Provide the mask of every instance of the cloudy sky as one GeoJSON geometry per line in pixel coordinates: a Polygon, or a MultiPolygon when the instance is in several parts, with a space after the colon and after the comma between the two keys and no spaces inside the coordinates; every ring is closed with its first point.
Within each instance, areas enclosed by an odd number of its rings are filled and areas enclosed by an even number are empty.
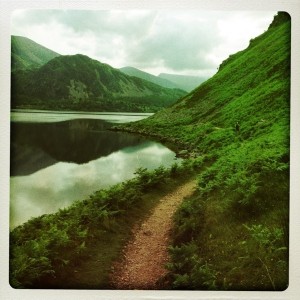
{"type": "Polygon", "coordinates": [[[128,66],[132,66],[156,75],[162,72],[169,73],[209,76],[213,75],[222,61],[232,54],[247,47],[250,39],[264,32],[268,27],[276,13],[275,11],[248,12],[237,11],[233,12],[190,10],[192,11],[174,10],[164,10],[160,11],[146,10],[96,11],[62,10],[19,10],[14,12],[12,19],[12,34],[27,37],[44,46],[61,54],[74,54],[81,53],[117,68],[128,66]]]}

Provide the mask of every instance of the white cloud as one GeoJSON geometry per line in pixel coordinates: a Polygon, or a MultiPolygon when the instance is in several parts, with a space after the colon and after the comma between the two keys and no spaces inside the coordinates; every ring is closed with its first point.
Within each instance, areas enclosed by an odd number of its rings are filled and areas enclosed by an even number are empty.
{"type": "Polygon", "coordinates": [[[272,21],[275,11],[267,14],[256,13],[258,14],[244,12],[240,12],[231,15],[230,18],[221,19],[217,21],[218,34],[220,37],[221,43],[215,46],[208,55],[207,58],[212,61],[216,65],[218,65],[231,54],[233,54],[238,51],[246,48],[249,44],[250,39],[255,37],[264,32],[272,21]]]}
{"type": "Polygon", "coordinates": [[[25,10],[16,12],[13,16],[12,29],[13,34],[25,36],[61,54],[72,54],[81,53],[116,67],[131,66],[155,73],[166,72],[195,75],[206,74],[212,75],[216,70],[219,64],[230,55],[247,47],[249,40],[263,32],[272,21],[275,12],[231,12],[209,11],[188,11],[170,10],[166,11],[128,10],[102,11],[25,10]]]}

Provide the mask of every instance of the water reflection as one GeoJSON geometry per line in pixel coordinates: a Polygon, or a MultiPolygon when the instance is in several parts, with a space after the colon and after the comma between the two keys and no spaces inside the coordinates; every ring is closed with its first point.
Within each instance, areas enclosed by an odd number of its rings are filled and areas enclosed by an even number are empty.
{"type": "Polygon", "coordinates": [[[74,162],[78,164],[86,163],[102,156],[106,156],[113,152],[126,147],[139,144],[146,140],[140,137],[124,133],[108,131],[109,124],[103,121],[99,120],[78,119],[76,120],[53,123],[12,123],[11,131],[12,135],[11,140],[11,151],[12,155],[11,172],[11,176],[24,175],[28,175],[53,164],[60,161],[67,162],[74,162]]]}
{"type": "Polygon", "coordinates": [[[121,182],[132,177],[138,166],[153,169],[161,165],[168,166],[175,162],[175,154],[163,145],[129,134],[113,132],[106,130],[108,125],[102,121],[96,120],[85,120],[82,119],[55,123],[12,123],[12,153],[11,170],[12,174],[11,181],[10,210],[11,217],[10,224],[12,228],[31,218],[42,214],[55,212],[60,208],[68,206],[76,200],[82,200],[96,190],[121,182]]]}

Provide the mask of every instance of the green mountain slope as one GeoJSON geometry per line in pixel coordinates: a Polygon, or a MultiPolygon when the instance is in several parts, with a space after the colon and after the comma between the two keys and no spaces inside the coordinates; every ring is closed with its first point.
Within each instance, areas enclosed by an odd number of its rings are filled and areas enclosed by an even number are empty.
{"type": "Polygon", "coordinates": [[[191,150],[200,147],[202,152],[208,152],[217,146],[225,147],[234,141],[235,134],[233,127],[238,120],[241,126],[240,135],[245,142],[263,135],[269,138],[281,125],[284,129],[285,137],[289,124],[289,95],[290,49],[289,22],[282,22],[278,25],[270,25],[269,30],[260,36],[250,41],[248,48],[231,56],[221,64],[218,73],[170,107],[140,122],[128,124],[126,128],[134,130],[139,128],[143,131],[171,141],[175,139],[182,141],[183,146],[191,150]],[[215,143],[220,138],[219,144],[215,143]]]}
{"type": "Polygon", "coordinates": [[[25,37],[19,36],[11,36],[11,61],[12,71],[20,69],[30,69],[42,66],[43,65],[52,59],[60,55],[57,53],[25,37]]]}
{"type": "Polygon", "coordinates": [[[159,85],[168,88],[179,88],[179,86],[173,82],[168,80],[148,73],[132,67],[124,67],[118,70],[128,75],[137,77],[159,85]]]}
{"type": "Polygon", "coordinates": [[[158,75],[159,78],[164,79],[170,81],[174,83],[180,88],[189,92],[196,88],[198,86],[207,79],[207,77],[189,76],[185,75],[171,74],[166,73],[162,73],[158,75]]]}
{"type": "Polygon", "coordinates": [[[28,107],[44,109],[63,109],[86,110],[119,111],[156,111],[171,104],[180,97],[186,94],[184,91],[177,89],[168,89],[135,77],[128,76],[106,64],[101,63],[86,56],[78,54],[79,55],[60,56],[53,59],[38,69],[14,72],[12,74],[12,107],[28,107]]]}
{"type": "Polygon", "coordinates": [[[289,126],[290,104],[290,16],[285,13],[279,13],[265,33],[250,41],[248,48],[231,56],[221,64],[218,73],[189,94],[175,103],[172,107],[163,110],[145,120],[123,126],[124,130],[155,136],[159,139],[171,142],[195,158],[193,164],[202,166],[198,176],[198,189],[194,197],[185,202],[177,214],[172,253],[173,261],[169,267],[174,276],[173,281],[174,288],[189,289],[284,290],[288,284],[288,236],[289,194],[289,126]],[[239,126],[234,125],[239,121],[239,126]]]}

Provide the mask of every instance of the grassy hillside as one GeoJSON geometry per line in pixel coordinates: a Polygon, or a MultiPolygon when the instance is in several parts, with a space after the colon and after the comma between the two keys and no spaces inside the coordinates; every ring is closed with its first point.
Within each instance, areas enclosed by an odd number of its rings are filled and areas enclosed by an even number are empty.
{"type": "Polygon", "coordinates": [[[31,69],[39,67],[43,65],[55,57],[59,56],[59,54],[25,37],[19,36],[11,36],[11,61],[12,71],[23,69],[23,70],[27,69],[31,69]]]}
{"type": "Polygon", "coordinates": [[[148,73],[132,67],[124,67],[120,69],[120,71],[128,75],[137,77],[146,80],[164,87],[171,88],[179,88],[179,86],[173,82],[170,81],[166,79],[158,77],[148,73]]]}
{"type": "Polygon", "coordinates": [[[101,63],[86,56],[78,54],[79,55],[60,56],[53,59],[38,69],[27,71],[18,71],[12,73],[12,107],[26,107],[44,109],[62,109],[108,111],[156,111],[173,103],[180,97],[186,94],[184,91],[177,89],[167,89],[136,77],[128,76],[106,64],[101,63]]]}
{"type": "Polygon", "coordinates": [[[185,202],[176,217],[176,228],[174,234],[174,244],[172,249],[173,263],[169,266],[173,276],[173,288],[188,289],[236,289],[281,290],[286,288],[288,280],[288,225],[289,203],[289,125],[290,103],[290,17],[284,13],[279,13],[265,33],[250,41],[248,48],[231,56],[221,64],[218,73],[171,107],[164,110],[145,120],[127,125],[122,129],[154,136],[161,140],[174,143],[184,153],[194,157],[203,157],[204,166],[198,177],[198,191],[194,197],[185,202]],[[237,121],[239,126],[235,127],[237,121]]]}
{"type": "Polygon", "coordinates": [[[217,74],[202,84],[192,92],[170,107],[141,122],[129,124],[128,129],[141,127],[143,131],[155,132],[170,140],[176,138],[186,143],[192,150],[200,145],[201,151],[207,152],[213,144],[213,139],[218,140],[217,135],[222,135],[222,147],[231,143],[235,134],[233,129],[236,122],[239,121],[241,128],[240,132],[241,138],[246,139],[264,134],[270,138],[269,132],[283,123],[288,126],[289,118],[289,96],[290,48],[289,23],[285,22],[281,25],[271,26],[267,32],[251,41],[248,48],[233,55],[222,63],[217,74]],[[205,141],[206,147],[202,146],[205,141]]]}

